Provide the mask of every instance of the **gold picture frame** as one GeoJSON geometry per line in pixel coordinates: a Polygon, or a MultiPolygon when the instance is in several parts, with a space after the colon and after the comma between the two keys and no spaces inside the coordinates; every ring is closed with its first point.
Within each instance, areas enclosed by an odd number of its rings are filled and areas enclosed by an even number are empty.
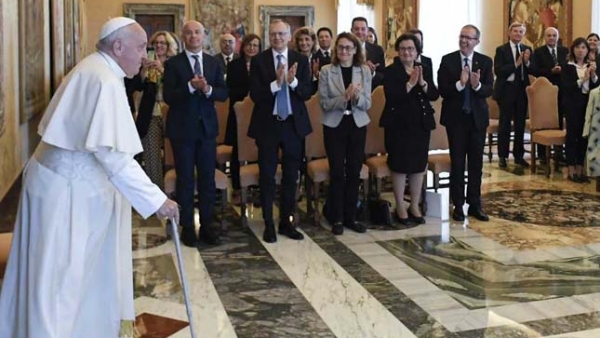
{"type": "Polygon", "coordinates": [[[383,16],[384,20],[383,27],[383,34],[379,35],[379,39],[380,43],[386,52],[386,60],[390,60],[397,55],[394,48],[395,40],[409,29],[418,28],[418,0],[385,0],[383,16]]]}

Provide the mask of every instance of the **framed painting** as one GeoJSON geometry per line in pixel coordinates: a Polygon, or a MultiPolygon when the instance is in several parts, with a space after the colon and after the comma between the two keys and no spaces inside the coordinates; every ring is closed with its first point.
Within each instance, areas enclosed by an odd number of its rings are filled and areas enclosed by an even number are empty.
{"type": "Polygon", "coordinates": [[[504,0],[504,33],[505,41],[508,41],[508,28],[512,22],[520,22],[526,25],[526,33],[522,43],[536,48],[545,44],[544,35],[545,29],[549,27],[556,27],[559,31],[559,43],[568,48],[572,40],[572,20],[573,0],[504,0]]]}
{"type": "MultiPolygon", "coordinates": [[[[264,49],[269,48],[269,41],[268,37],[269,31],[269,26],[272,19],[280,19],[286,22],[290,25],[291,35],[297,29],[304,26],[314,26],[314,6],[270,6],[260,5],[260,14],[259,19],[263,29],[263,43],[264,49]]],[[[290,44],[294,43],[290,40],[290,44]]]]}
{"type": "Polygon", "coordinates": [[[149,40],[156,31],[163,30],[175,33],[175,37],[179,44],[179,38],[181,35],[181,29],[186,20],[185,17],[185,5],[179,4],[135,4],[125,3],[123,6],[124,16],[134,19],[144,28],[149,40]]]}
{"type": "MultiPolygon", "coordinates": [[[[3,44],[5,39],[0,40],[0,139],[4,133],[6,129],[6,121],[4,105],[5,98],[4,97],[5,80],[4,75],[4,63],[2,59],[4,55],[4,51],[3,44]]],[[[4,15],[3,10],[3,4],[0,0],[0,20],[0,36],[4,36],[3,32],[3,28],[4,20],[2,19],[4,15]]]]}
{"type": "Polygon", "coordinates": [[[45,24],[49,22],[46,11],[45,0],[24,0],[19,2],[19,36],[27,36],[28,38],[19,40],[20,108],[20,124],[27,123],[30,119],[43,111],[48,100],[50,88],[49,62],[47,62],[46,53],[48,47],[46,43],[46,30],[45,24]]]}
{"type": "Polygon", "coordinates": [[[380,43],[388,55],[386,55],[386,59],[396,56],[394,45],[397,38],[408,30],[418,27],[418,0],[384,0],[384,11],[383,15],[384,21],[383,27],[384,31],[379,37],[380,43]]]}
{"type": "Polygon", "coordinates": [[[192,0],[192,17],[199,21],[204,25],[206,34],[204,51],[212,55],[216,54],[220,52],[219,41],[221,34],[230,34],[234,36],[236,40],[235,52],[238,53],[243,37],[248,33],[253,32],[252,22],[253,23],[253,0],[192,0]]]}

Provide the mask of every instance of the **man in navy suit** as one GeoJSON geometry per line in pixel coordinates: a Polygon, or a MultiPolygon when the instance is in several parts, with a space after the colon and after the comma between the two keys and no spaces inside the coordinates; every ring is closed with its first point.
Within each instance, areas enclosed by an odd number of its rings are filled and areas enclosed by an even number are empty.
{"type": "Polygon", "coordinates": [[[358,38],[362,45],[367,60],[366,64],[370,69],[373,75],[372,84],[372,91],[378,86],[382,84],[383,78],[383,74],[385,70],[385,57],[383,49],[381,46],[366,42],[366,38],[368,33],[368,22],[366,18],[362,17],[355,17],[352,21],[351,32],[358,38]]]}
{"type": "Polygon", "coordinates": [[[260,173],[259,184],[261,196],[262,211],[265,227],[263,238],[265,242],[272,243],[277,241],[272,212],[275,195],[275,177],[277,166],[279,148],[282,152],[282,172],[279,233],[295,240],[303,240],[303,235],[296,230],[290,219],[294,211],[297,180],[302,158],[302,139],[312,131],[305,103],[312,95],[312,82],[307,58],[287,47],[291,38],[290,25],[281,20],[272,20],[269,26],[269,36],[270,48],[252,58],[250,72],[251,82],[250,97],[255,103],[249,127],[248,136],[256,140],[260,173]]]}
{"type": "Polygon", "coordinates": [[[319,47],[318,51],[313,55],[313,61],[318,59],[318,71],[324,66],[331,63],[331,58],[332,54],[331,47],[332,40],[333,38],[331,29],[327,27],[322,27],[317,30],[317,35],[319,47]]]}
{"type": "Polygon", "coordinates": [[[500,109],[498,141],[499,168],[507,168],[506,158],[508,158],[511,129],[511,120],[513,120],[514,135],[513,152],[515,164],[525,167],[529,167],[529,163],[524,160],[524,134],[528,100],[525,89],[529,84],[529,75],[534,68],[531,57],[532,53],[531,47],[521,44],[526,30],[525,25],[516,21],[508,27],[509,42],[498,47],[494,58],[494,72],[496,76],[493,97],[498,103],[500,109]]]}
{"type": "Polygon", "coordinates": [[[218,60],[202,51],[205,34],[203,25],[196,21],[187,21],[182,28],[182,36],[186,49],[181,53],[171,58],[165,63],[163,95],[165,102],[170,106],[166,122],[166,133],[172,144],[176,174],[176,199],[182,208],[180,222],[183,228],[180,240],[187,246],[196,246],[198,241],[194,226],[194,188],[196,180],[199,197],[199,210],[201,227],[199,239],[210,244],[220,244],[220,239],[212,228],[214,203],[216,189],[214,179],[216,163],[216,138],[219,131],[214,101],[225,101],[228,95],[228,91],[224,81],[223,72],[218,60]]]}
{"type": "MultiPolygon", "coordinates": [[[[559,88],[558,101],[558,113],[559,125],[562,130],[563,126],[564,110],[562,104],[562,97],[560,94],[560,83],[562,67],[567,63],[567,56],[569,52],[568,48],[558,44],[559,38],[559,31],[554,27],[547,27],[544,34],[546,44],[535,49],[533,56],[534,63],[536,67],[535,72],[535,76],[540,77],[546,77],[551,83],[559,88]]],[[[540,160],[545,160],[545,146],[538,145],[538,152],[540,160]]],[[[556,156],[562,158],[562,151],[556,156]]]]}
{"type": "MultiPolygon", "coordinates": [[[[421,54],[417,57],[416,61],[424,65],[425,66],[429,67],[429,69],[433,69],[432,62],[431,58],[428,57],[422,54],[421,54]]],[[[421,48],[423,51],[423,33],[420,29],[414,28],[409,30],[408,29],[408,33],[415,35],[421,44],[421,48]]]]}
{"type": "Polygon", "coordinates": [[[480,41],[480,32],[478,28],[472,25],[466,25],[461,30],[459,38],[459,50],[446,55],[442,59],[438,72],[438,80],[439,92],[443,99],[440,123],[445,126],[449,143],[451,161],[450,188],[451,199],[454,206],[453,219],[457,221],[464,221],[463,205],[465,201],[464,182],[465,160],[468,164],[468,180],[466,201],[469,205],[468,214],[482,221],[488,221],[490,217],[482,210],[481,197],[481,185],[484,147],[487,127],[489,123],[489,110],[486,99],[492,95],[493,85],[492,60],[487,56],[473,51],[480,41]]]}

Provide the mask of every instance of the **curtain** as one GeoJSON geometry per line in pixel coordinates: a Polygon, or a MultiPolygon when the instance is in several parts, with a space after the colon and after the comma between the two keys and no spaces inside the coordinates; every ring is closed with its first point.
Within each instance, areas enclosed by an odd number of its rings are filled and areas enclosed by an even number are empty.
{"type": "Polygon", "coordinates": [[[362,4],[373,7],[374,5],[374,0],[356,0],[357,5],[358,4],[362,4]]]}
{"type": "Polygon", "coordinates": [[[600,34],[600,0],[593,0],[592,2],[591,15],[591,31],[600,34]]]}

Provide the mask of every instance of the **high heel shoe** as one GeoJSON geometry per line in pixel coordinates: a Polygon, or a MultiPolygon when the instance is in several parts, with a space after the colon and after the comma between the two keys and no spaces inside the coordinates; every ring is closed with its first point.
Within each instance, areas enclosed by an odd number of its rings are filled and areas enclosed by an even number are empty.
{"type": "Polygon", "coordinates": [[[416,221],[410,218],[410,216],[406,218],[400,218],[400,217],[397,210],[395,210],[393,215],[394,217],[394,221],[401,224],[402,225],[408,226],[417,225],[416,221]]]}
{"type": "Polygon", "coordinates": [[[422,224],[426,224],[426,221],[424,217],[422,216],[418,217],[413,214],[410,209],[407,210],[408,216],[408,218],[414,220],[417,224],[421,225],[422,224]]]}

